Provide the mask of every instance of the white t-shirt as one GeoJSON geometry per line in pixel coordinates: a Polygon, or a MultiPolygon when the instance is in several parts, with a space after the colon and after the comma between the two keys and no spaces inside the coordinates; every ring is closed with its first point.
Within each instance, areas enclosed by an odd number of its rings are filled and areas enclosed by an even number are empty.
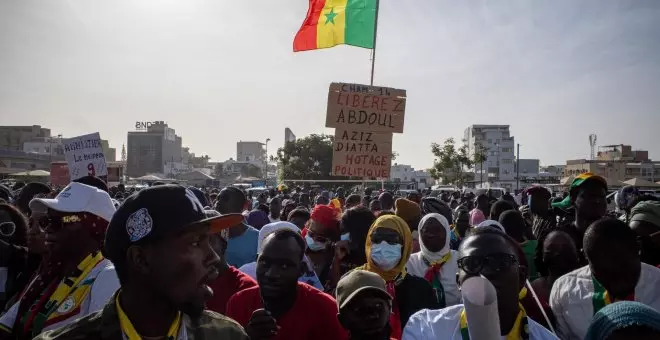
{"type": "MultiPolygon", "coordinates": [[[[438,310],[434,310],[424,309],[412,315],[405,327],[403,333],[402,340],[462,340],[460,325],[460,317],[463,306],[462,304],[438,310]]],[[[559,340],[556,336],[532,319],[528,318],[528,325],[530,340],[559,340]]],[[[506,336],[500,337],[504,340],[506,336]]]]}
{"type": "MultiPolygon", "coordinates": [[[[592,300],[594,292],[593,280],[589,266],[584,266],[557,279],[553,286],[549,299],[550,305],[557,322],[557,333],[563,340],[583,340],[594,316],[593,304],[592,300]]],[[[635,290],[635,301],[645,304],[660,311],[660,269],[642,262],[640,275],[635,290]]]]}
{"type": "MultiPolygon", "coordinates": [[[[103,309],[115,292],[120,286],[118,278],[113,265],[109,260],[105,259],[96,265],[82,281],[83,282],[92,279],[94,280],[90,292],[80,306],[79,312],[74,314],[68,315],[66,314],[72,312],[66,308],[72,304],[65,299],[55,313],[58,313],[68,318],[53,324],[48,325],[42,330],[45,331],[55,329],[69,324],[77,319],[103,309]]],[[[5,314],[0,317],[0,324],[9,329],[13,328],[17,315],[20,302],[16,302],[5,314]]]]}
{"type": "MultiPolygon", "coordinates": [[[[455,251],[451,250],[451,257],[441,268],[439,278],[444,290],[446,306],[451,306],[462,303],[461,297],[456,280],[456,274],[458,273],[457,256],[455,251]]],[[[418,277],[424,278],[428,267],[424,262],[421,251],[411,255],[406,266],[406,271],[411,275],[418,277]]]]}

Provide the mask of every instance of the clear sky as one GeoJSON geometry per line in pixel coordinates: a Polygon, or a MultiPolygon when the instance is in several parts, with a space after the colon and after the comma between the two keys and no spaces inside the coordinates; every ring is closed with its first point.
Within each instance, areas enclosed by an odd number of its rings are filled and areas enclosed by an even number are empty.
{"type": "MultiPolygon", "coordinates": [[[[324,128],[328,86],[331,81],[369,83],[370,50],[347,47],[293,54],[291,42],[305,16],[308,4],[306,0],[1,0],[0,5],[0,125],[40,125],[51,128],[53,133],[73,136],[97,131],[119,151],[135,121],[165,120],[196,154],[207,154],[220,162],[236,155],[236,141],[273,139],[269,146],[270,155],[283,144],[285,126],[299,136],[333,131],[324,128]]],[[[400,154],[397,162],[424,169],[432,165],[430,142],[441,142],[448,137],[460,138],[469,124],[510,124],[512,133],[521,145],[521,158],[540,158],[543,164],[563,163],[567,159],[587,157],[589,152],[588,135],[596,132],[599,144],[623,143],[650,150],[650,156],[660,160],[660,2],[656,0],[497,0],[381,0],[375,84],[409,90],[404,134],[394,136],[394,150],[400,154]]]]}

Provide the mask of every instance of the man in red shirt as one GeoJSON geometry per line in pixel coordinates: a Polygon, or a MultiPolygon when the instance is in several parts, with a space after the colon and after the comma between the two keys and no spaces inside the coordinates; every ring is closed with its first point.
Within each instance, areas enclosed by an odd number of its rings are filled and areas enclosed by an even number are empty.
{"type": "Polygon", "coordinates": [[[217,312],[224,315],[227,303],[232,295],[243,290],[257,286],[257,283],[249,276],[243,273],[236,268],[229,265],[226,261],[225,253],[227,248],[227,233],[220,233],[212,235],[211,242],[214,251],[218,254],[220,261],[216,267],[219,273],[218,277],[210,286],[214,293],[212,298],[207,301],[207,309],[217,312]]]}
{"type": "Polygon", "coordinates": [[[256,274],[259,286],[240,291],[231,297],[227,305],[226,315],[243,325],[251,340],[269,339],[294,340],[344,340],[349,337],[337,319],[338,308],[334,298],[306,284],[297,281],[303,272],[303,257],[305,249],[305,242],[299,234],[285,228],[272,234],[264,239],[262,251],[257,260],[256,274]]]}

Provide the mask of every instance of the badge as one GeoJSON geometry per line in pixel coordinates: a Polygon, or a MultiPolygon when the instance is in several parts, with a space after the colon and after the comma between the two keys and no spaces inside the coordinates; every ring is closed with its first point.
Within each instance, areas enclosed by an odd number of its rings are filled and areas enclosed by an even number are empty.
{"type": "Polygon", "coordinates": [[[68,296],[64,301],[59,307],[57,310],[58,315],[59,314],[63,314],[67,313],[71,311],[75,305],[75,300],[72,296],[68,296]]]}

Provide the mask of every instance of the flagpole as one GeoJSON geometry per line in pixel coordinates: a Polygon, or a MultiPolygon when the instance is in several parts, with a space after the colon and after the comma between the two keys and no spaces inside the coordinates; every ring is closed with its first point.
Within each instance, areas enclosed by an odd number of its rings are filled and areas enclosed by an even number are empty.
{"type": "Polygon", "coordinates": [[[375,63],[376,53],[377,31],[378,24],[379,6],[379,0],[376,0],[376,10],[375,19],[374,36],[374,40],[372,52],[371,72],[370,85],[373,86],[374,75],[375,63]]]}

